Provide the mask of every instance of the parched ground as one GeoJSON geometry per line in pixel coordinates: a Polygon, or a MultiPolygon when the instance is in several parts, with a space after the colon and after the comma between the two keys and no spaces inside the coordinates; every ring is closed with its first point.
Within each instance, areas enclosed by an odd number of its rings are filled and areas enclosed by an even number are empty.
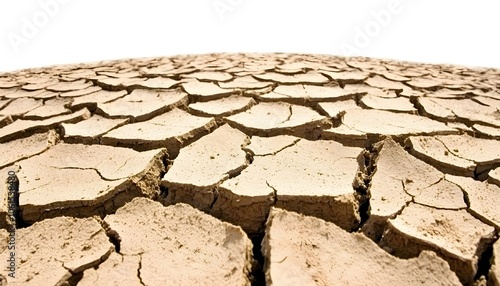
{"type": "Polygon", "coordinates": [[[162,58],[150,58],[48,67],[0,74],[0,167],[5,186],[0,194],[0,285],[471,285],[500,285],[500,70],[423,64],[374,59],[292,54],[211,54],[162,58]],[[9,193],[9,187],[19,185],[18,200],[9,193]]]}

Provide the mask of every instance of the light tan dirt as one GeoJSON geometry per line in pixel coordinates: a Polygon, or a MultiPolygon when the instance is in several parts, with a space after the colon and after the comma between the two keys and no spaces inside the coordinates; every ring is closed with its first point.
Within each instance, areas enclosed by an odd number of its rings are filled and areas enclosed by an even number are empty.
{"type": "Polygon", "coordinates": [[[316,218],[305,216],[295,213],[273,208],[267,221],[266,232],[262,247],[266,259],[265,263],[266,279],[267,285],[460,285],[458,279],[450,269],[447,263],[431,252],[424,251],[418,257],[406,260],[393,257],[380,248],[372,241],[360,233],[348,233],[335,225],[316,218]]]}
{"type": "Polygon", "coordinates": [[[159,195],[158,183],[160,174],[164,168],[162,162],[166,150],[162,149],[140,152],[129,149],[96,145],[68,144],[61,143],[54,146],[44,153],[19,162],[18,178],[22,187],[20,191],[20,207],[23,218],[26,222],[35,222],[46,217],[64,215],[81,217],[96,214],[102,214],[112,211],[125,203],[120,200],[136,196],[147,196],[153,198],[159,195]]]}
{"type": "Polygon", "coordinates": [[[252,137],[251,144],[246,147],[254,153],[266,153],[271,155],[256,156],[251,164],[236,177],[225,181],[220,185],[219,194],[211,212],[216,216],[241,226],[246,231],[252,234],[261,233],[270,206],[275,205],[290,210],[323,218],[334,222],[346,230],[351,230],[357,227],[360,220],[357,199],[353,184],[360,169],[359,161],[362,153],[362,148],[345,147],[335,141],[312,141],[296,138],[292,144],[283,146],[284,140],[289,140],[289,137],[278,136],[266,140],[260,139],[257,144],[269,144],[254,149],[252,137]],[[304,173],[304,166],[308,167],[304,173]]]}
{"type": "Polygon", "coordinates": [[[248,165],[246,153],[241,146],[247,143],[248,138],[244,133],[225,124],[213,132],[181,150],[173,165],[162,179],[161,184],[169,190],[166,200],[169,204],[179,202],[189,203],[202,210],[209,210],[217,195],[216,190],[218,185],[231,176],[236,174],[248,165]]]}
{"type": "Polygon", "coordinates": [[[109,285],[124,285],[125,280],[131,283],[126,285],[201,285],[250,285],[249,276],[252,263],[251,243],[241,228],[220,221],[185,204],[178,204],[174,206],[165,207],[158,203],[145,198],[136,198],[118,210],[115,214],[106,216],[104,222],[108,229],[120,240],[120,250],[118,254],[103,263],[98,269],[85,271],[82,281],[83,285],[89,285],[93,282],[108,281],[109,285]],[[116,273],[121,272],[125,274],[124,279],[116,273]],[[142,284],[137,283],[137,276],[142,284]]]}
{"type": "Polygon", "coordinates": [[[431,250],[436,252],[439,256],[448,261],[450,267],[457,275],[463,284],[471,284],[477,271],[479,258],[478,253],[482,253],[495,238],[494,228],[483,223],[476,219],[464,210],[441,210],[410,203],[396,218],[389,220],[388,226],[381,243],[392,253],[400,257],[407,258],[416,256],[423,250],[431,250]]]}
{"type": "MultiPolygon", "coordinates": [[[[277,54],[206,54],[120,60],[29,69],[0,74],[0,171],[3,175],[0,197],[0,232],[4,232],[16,223],[21,234],[39,223],[68,216],[85,219],[118,217],[115,212],[136,197],[144,197],[162,204],[149,202],[137,207],[121,208],[144,214],[137,217],[121,214],[120,223],[128,227],[123,237],[143,237],[143,242],[134,239],[134,247],[148,249],[148,254],[122,255],[116,231],[103,224],[107,236],[117,248],[84,271],[67,275],[67,269],[40,265],[39,277],[57,270],[62,274],[49,277],[68,285],[134,285],[165,284],[169,277],[196,278],[181,284],[265,284],[263,261],[273,261],[259,249],[271,207],[277,207],[311,216],[306,221],[329,221],[327,228],[338,227],[357,234],[334,231],[346,239],[341,242],[327,241],[346,260],[339,264],[328,259],[291,272],[297,277],[321,278],[341,276],[347,283],[327,279],[329,285],[384,283],[399,285],[409,281],[427,284],[448,285],[458,281],[448,271],[448,262],[465,285],[496,285],[498,250],[491,251],[499,236],[500,151],[500,71],[496,69],[414,63],[356,57],[346,58],[323,55],[277,54]],[[170,258],[183,253],[185,261],[193,261],[214,250],[224,253],[236,245],[214,245],[207,242],[213,236],[235,239],[244,250],[232,252],[231,261],[210,258],[176,272],[164,270],[170,258]],[[195,252],[180,248],[160,248],[165,239],[182,233],[200,248],[195,252]],[[8,180],[8,171],[14,171],[20,181],[18,213],[12,207],[17,204],[8,180]],[[227,235],[221,227],[233,222],[240,229],[227,235]],[[236,272],[225,272],[232,263],[239,263],[236,272]],[[253,243],[254,261],[249,259],[248,252],[253,243]],[[177,219],[172,221],[161,215],[167,212],[177,219]],[[435,219],[450,223],[436,226],[435,219]],[[252,241],[243,238],[241,228],[252,241]],[[397,256],[414,257],[402,261],[397,256]]],[[[279,247],[293,252],[293,241],[310,243],[321,231],[304,229],[299,223],[293,223],[293,232],[279,247]]],[[[46,234],[65,236],[72,227],[65,226],[46,234]]],[[[9,272],[0,264],[0,285],[9,272]]],[[[321,255],[332,250],[322,251],[314,248],[305,254],[321,255]]],[[[273,278],[273,284],[287,284],[291,279],[273,278]]],[[[24,258],[17,257],[18,275],[23,268],[24,258]]],[[[28,260],[39,254],[28,252],[28,260]]],[[[31,242],[18,241],[23,248],[31,242]]]]}
{"type": "MultiPolygon", "coordinates": [[[[15,279],[7,275],[8,285],[65,285],[71,278],[87,269],[98,265],[103,261],[114,251],[114,247],[98,221],[92,218],[78,219],[67,217],[59,217],[38,222],[27,228],[16,230],[16,240],[15,249],[18,266],[15,279]]],[[[1,260],[6,262],[10,255],[10,250],[2,246],[1,260]]]]}

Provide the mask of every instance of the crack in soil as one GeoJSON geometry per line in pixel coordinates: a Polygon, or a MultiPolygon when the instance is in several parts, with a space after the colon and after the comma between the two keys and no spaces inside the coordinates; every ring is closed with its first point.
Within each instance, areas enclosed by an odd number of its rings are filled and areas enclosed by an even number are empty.
{"type": "Polygon", "coordinates": [[[139,264],[137,272],[137,277],[138,277],[141,284],[145,286],[144,282],[143,281],[141,276],[142,264],[142,253],[137,254],[139,255],[139,264]]]}

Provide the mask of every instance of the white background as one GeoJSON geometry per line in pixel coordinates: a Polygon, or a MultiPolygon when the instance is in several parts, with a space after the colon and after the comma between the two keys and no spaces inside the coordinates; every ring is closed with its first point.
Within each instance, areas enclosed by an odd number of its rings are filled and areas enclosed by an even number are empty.
{"type": "Polygon", "coordinates": [[[180,54],[223,52],[288,52],[367,56],[423,62],[459,64],[470,66],[500,67],[500,0],[455,1],[447,0],[343,0],[310,0],[306,1],[282,0],[155,0],[130,1],[108,0],[0,0],[0,72],[30,67],[135,57],[166,56],[180,54]]]}

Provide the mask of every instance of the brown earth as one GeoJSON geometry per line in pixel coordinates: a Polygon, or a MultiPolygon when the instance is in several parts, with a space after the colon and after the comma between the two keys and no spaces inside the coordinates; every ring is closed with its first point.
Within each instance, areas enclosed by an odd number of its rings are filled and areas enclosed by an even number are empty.
{"type": "Polygon", "coordinates": [[[319,55],[279,54],[210,54],[200,55],[122,60],[31,69],[0,74],[0,168],[6,182],[0,197],[0,285],[258,285],[500,285],[499,263],[500,125],[500,70],[424,64],[364,58],[347,58],[319,55]],[[19,201],[8,191],[19,184],[19,201]]]}

